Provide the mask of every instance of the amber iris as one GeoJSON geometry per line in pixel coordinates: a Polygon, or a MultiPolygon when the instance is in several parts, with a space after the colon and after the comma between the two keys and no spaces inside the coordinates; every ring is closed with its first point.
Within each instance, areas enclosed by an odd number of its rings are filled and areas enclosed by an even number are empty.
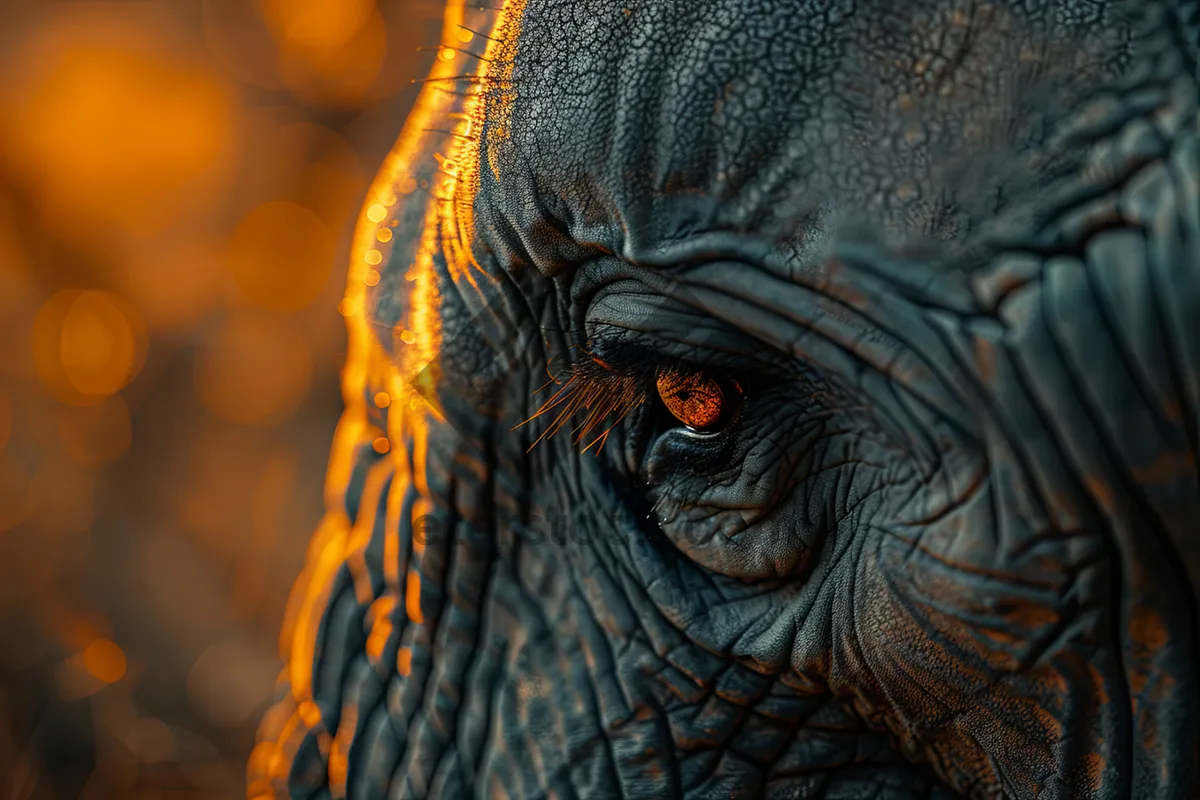
{"type": "Polygon", "coordinates": [[[680,422],[692,429],[704,431],[717,427],[724,419],[734,399],[728,390],[719,381],[700,372],[690,373],[664,368],[658,371],[656,380],[659,396],[667,410],[680,422]]]}

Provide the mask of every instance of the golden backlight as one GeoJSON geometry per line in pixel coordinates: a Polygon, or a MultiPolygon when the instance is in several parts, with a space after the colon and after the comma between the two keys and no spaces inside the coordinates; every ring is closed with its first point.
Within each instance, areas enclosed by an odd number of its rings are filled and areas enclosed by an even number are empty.
{"type": "MultiPolygon", "coordinates": [[[[347,355],[346,313],[361,299],[345,293],[347,256],[353,243],[357,286],[378,279],[393,240],[392,199],[376,195],[364,206],[371,174],[386,155],[419,90],[412,84],[437,58],[443,13],[439,0],[173,0],[168,2],[0,3],[0,676],[0,794],[6,797],[166,797],[223,800],[245,794],[246,757],[282,666],[276,644],[290,586],[303,567],[310,533],[323,512],[330,439],[343,404],[338,381],[347,355]],[[382,207],[381,218],[354,232],[361,210],[382,207]]],[[[364,425],[358,433],[388,456],[399,456],[394,433],[364,425]]],[[[417,316],[395,335],[412,346],[432,328],[417,316]]],[[[410,409],[413,393],[380,384],[384,404],[410,409]]],[[[403,575],[394,601],[404,607],[403,575]]],[[[380,620],[373,642],[388,635],[380,620]]]]}
{"type": "MultiPolygon", "coordinates": [[[[428,543],[414,530],[411,539],[412,563],[400,574],[400,529],[412,522],[399,519],[405,494],[413,490],[412,521],[433,510],[425,473],[429,435],[443,415],[436,400],[440,378],[437,359],[442,337],[434,256],[442,257],[452,279],[470,283],[480,278],[472,254],[472,202],[477,184],[478,140],[483,110],[478,86],[502,84],[507,75],[489,76],[489,64],[504,62],[495,51],[516,39],[498,32],[519,18],[521,3],[509,3],[492,18],[476,47],[467,49],[477,36],[466,23],[467,3],[448,2],[443,19],[443,42],[421,95],[397,143],[368,192],[352,246],[346,290],[338,309],[346,319],[350,345],[342,382],[346,411],[341,418],[330,461],[326,494],[328,510],[310,546],[310,557],[292,593],[280,643],[288,662],[287,677],[291,695],[264,719],[263,738],[248,763],[251,798],[277,797],[297,745],[310,734],[327,755],[329,784],[336,797],[345,792],[347,749],[355,720],[343,717],[331,731],[314,708],[312,670],[322,618],[339,570],[348,567],[360,604],[371,606],[367,656],[378,661],[394,628],[383,615],[402,607],[409,626],[425,625],[421,564],[428,543]],[[384,592],[376,599],[366,572],[364,552],[376,529],[378,513],[384,513],[384,592]],[[355,520],[348,519],[342,503],[356,458],[365,447],[383,457],[368,468],[355,520]],[[374,314],[375,291],[393,292],[406,309],[390,331],[374,314]],[[398,240],[393,233],[400,212],[424,219],[416,240],[398,240]],[[462,75],[478,76],[460,85],[474,87],[466,93],[452,90],[462,75]],[[386,408],[386,430],[377,426],[375,411],[386,408]]],[[[393,669],[405,678],[415,670],[413,649],[400,645],[393,669]]],[[[506,97],[493,95],[503,115],[506,97]]]]}

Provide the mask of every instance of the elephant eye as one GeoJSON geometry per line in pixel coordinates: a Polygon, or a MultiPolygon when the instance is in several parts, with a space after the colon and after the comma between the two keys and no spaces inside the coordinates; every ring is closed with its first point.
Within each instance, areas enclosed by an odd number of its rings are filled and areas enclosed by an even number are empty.
{"type": "Polygon", "coordinates": [[[688,428],[701,432],[711,432],[721,427],[728,419],[742,391],[737,382],[711,377],[702,372],[682,372],[674,368],[662,367],[657,371],[656,386],[661,403],[673,417],[688,428]]]}

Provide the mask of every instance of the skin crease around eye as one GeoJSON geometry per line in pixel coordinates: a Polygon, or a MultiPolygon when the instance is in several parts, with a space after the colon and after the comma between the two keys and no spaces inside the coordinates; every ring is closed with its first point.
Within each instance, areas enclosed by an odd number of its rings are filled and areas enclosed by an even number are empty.
{"type": "Polygon", "coordinates": [[[660,399],[669,412],[678,420],[690,428],[703,431],[713,428],[723,420],[733,399],[727,396],[726,391],[718,381],[701,373],[684,373],[668,368],[660,368],[655,380],[660,399]]]}

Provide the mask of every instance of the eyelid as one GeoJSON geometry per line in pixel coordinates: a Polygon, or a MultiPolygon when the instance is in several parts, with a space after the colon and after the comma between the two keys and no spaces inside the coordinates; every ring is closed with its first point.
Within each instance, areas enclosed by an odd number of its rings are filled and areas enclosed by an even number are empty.
{"type": "Polygon", "coordinates": [[[660,369],[670,369],[685,374],[705,373],[714,378],[729,380],[742,386],[751,362],[757,372],[772,373],[768,365],[750,361],[743,354],[718,350],[707,350],[701,347],[676,340],[667,340],[654,335],[606,324],[586,345],[584,357],[596,362],[603,362],[612,372],[637,378],[652,386],[660,369]]]}
{"type": "Polygon", "coordinates": [[[618,374],[633,377],[648,377],[661,366],[666,357],[648,345],[629,336],[614,337],[605,336],[592,338],[587,344],[584,357],[589,359],[603,369],[618,374]]]}

